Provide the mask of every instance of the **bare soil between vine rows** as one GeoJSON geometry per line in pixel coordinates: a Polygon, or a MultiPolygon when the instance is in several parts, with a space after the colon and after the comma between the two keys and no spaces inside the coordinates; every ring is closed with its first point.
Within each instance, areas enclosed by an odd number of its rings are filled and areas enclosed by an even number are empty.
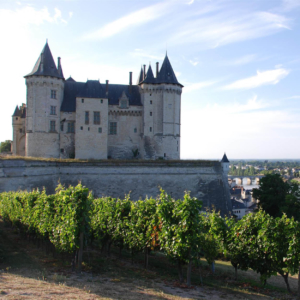
{"type": "Polygon", "coordinates": [[[159,253],[155,253],[149,257],[149,270],[143,269],[143,254],[136,255],[132,265],[129,252],[124,251],[120,260],[117,249],[108,257],[100,253],[97,248],[93,249],[87,249],[84,253],[84,264],[82,272],[72,272],[71,265],[71,256],[66,254],[46,254],[44,247],[21,237],[20,233],[16,229],[9,227],[0,218],[0,299],[113,299],[134,299],[138,300],[147,299],[210,299],[214,300],[223,299],[296,299],[297,283],[297,277],[290,277],[290,283],[293,294],[289,296],[285,291],[285,285],[281,276],[273,276],[268,282],[267,288],[263,288],[260,284],[258,275],[251,271],[243,272],[239,271],[239,281],[233,280],[233,269],[228,262],[217,261],[216,266],[216,271],[213,275],[204,261],[201,273],[203,281],[201,285],[199,270],[194,267],[192,281],[194,287],[188,288],[184,285],[180,285],[177,279],[177,268],[169,262],[165,256],[159,253]]]}

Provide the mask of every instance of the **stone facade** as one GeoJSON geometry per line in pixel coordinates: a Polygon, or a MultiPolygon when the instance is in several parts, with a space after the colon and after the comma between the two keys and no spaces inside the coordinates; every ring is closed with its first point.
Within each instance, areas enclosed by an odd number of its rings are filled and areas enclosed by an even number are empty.
{"type": "Polygon", "coordinates": [[[156,66],[156,76],[155,78],[150,65],[147,72],[145,66],[140,72],[138,81],[136,85],[132,85],[132,72],[130,72],[128,85],[112,84],[107,80],[105,84],[95,80],[89,80],[85,82],[77,82],[71,77],[65,80],[63,75],[60,58],[56,67],[49,47],[47,42],[31,73],[25,76],[27,89],[27,103],[21,107],[17,107],[13,116],[13,154],[23,156],[55,158],[104,159],[110,158],[119,159],[130,159],[136,157],[143,159],[180,159],[180,118],[182,86],[177,80],[167,55],[160,70],[157,62],[156,66]]]}
{"type": "Polygon", "coordinates": [[[95,197],[108,196],[124,198],[125,194],[130,193],[131,200],[145,199],[146,196],[156,197],[159,193],[160,187],[170,194],[174,199],[182,199],[185,191],[190,191],[191,195],[203,201],[203,210],[214,207],[224,215],[228,214],[231,210],[231,205],[227,177],[222,168],[222,163],[215,161],[150,161],[134,160],[125,162],[123,161],[109,160],[98,162],[73,162],[34,160],[6,159],[0,159],[0,192],[7,191],[26,190],[30,190],[34,188],[46,188],[47,193],[54,193],[58,182],[68,185],[77,185],[79,181],[93,191],[95,197]]]}

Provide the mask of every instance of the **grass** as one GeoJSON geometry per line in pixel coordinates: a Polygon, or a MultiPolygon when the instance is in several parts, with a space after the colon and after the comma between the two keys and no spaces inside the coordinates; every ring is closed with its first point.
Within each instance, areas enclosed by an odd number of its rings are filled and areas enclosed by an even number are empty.
{"type": "MultiPolygon", "coordinates": [[[[127,251],[122,251],[122,259],[118,259],[119,249],[113,247],[110,258],[100,253],[97,247],[89,247],[84,253],[83,272],[72,272],[70,263],[72,258],[70,254],[47,255],[43,247],[22,238],[17,230],[5,226],[0,218],[0,280],[1,284],[0,297],[4,296],[8,299],[130,299],[138,300],[145,299],[168,299],[172,300],[207,299],[295,299],[286,293],[284,281],[280,276],[274,276],[268,281],[268,285],[264,289],[259,280],[259,275],[252,271],[238,271],[239,281],[233,280],[234,270],[230,263],[226,261],[217,261],[215,267],[215,274],[211,273],[210,268],[203,259],[202,264],[202,272],[203,284],[202,286],[198,268],[193,268],[193,275],[192,280],[193,288],[188,289],[185,285],[180,285],[177,279],[177,269],[166,257],[163,253],[153,252],[149,257],[149,270],[143,269],[143,253],[136,254],[131,265],[131,254],[127,251]]],[[[295,294],[297,287],[297,278],[290,278],[291,289],[295,294]]],[[[186,274],[186,267],[183,272],[186,274]]]]}
{"type": "Polygon", "coordinates": [[[218,160],[158,160],[160,159],[154,160],[128,159],[126,160],[122,159],[105,159],[101,160],[89,159],[72,159],[50,158],[35,157],[15,156],[0,156],[0,161],[13,160],[37,161],[48,162],[72,163],[91,163],[116,164],[138,164],[136,165],[143,164],[149,165],[154,164],[173,164],[184,163],[206,165],[213,166],[218,160]]]}

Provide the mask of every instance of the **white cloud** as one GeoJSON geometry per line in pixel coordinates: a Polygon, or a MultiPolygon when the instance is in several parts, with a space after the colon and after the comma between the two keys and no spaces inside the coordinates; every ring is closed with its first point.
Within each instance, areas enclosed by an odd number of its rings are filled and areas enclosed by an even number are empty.
{"type": "Polygon", "coordinates": [[[189,63],[193,65],[194,66],[198,65],[199,62],[194,60],[193,62],[193,60],[189,60],[189,63]]]}
{"type": "Polygon", "coordinates": [[[186,4],[190,5],[194,3],[194,0],[191,0],[186,4]]]}
{"type": "Polygon", "coordinates": [[[82,38],[89,40],[101,40],[110,37],[128,29],[128,28],[137,26],[154,20],[169,12],[169,9],[172,4],[171,2],[162,2],[164,3],[159,3],[139,10],[122,17],[116,20],[105,25],[99,29],[93,32],[87,34],[82,38]]]}
{"type": "Polygon", "coordinates": [[[300,143],[297,138],[300,129],[299,114],[286,108],[272,105],[261,99],[259,100],[256,95],[246,101],[233,102],[229,103],[208,105],[204,107],[196,107],[184,108],[182,111],[182,128],[181,153],[183,159],[216,158],[221,158],[225,150],[229,158],[270,158],[287,157],[288,152],[290,156],[299,157],[297,150],[291,150],[291,144],[295,145],[299,149],[300,143]],[[190,128],[199,128],[199,138],[195,140],[195,132],[190,128]],[[288,128],[289,132],[288,137],[284,129],[288,128]]]}
{"type": "Polygon", "coordinates": [[[254,39],[274,34],[280,31],[285,30],[290,28],[290,20],[279,14],[258,11],[250,12],[241,11],[234,9],[233,10],[225,9],[223,11],[217,14],[204,13],[203,17],[190,17],[190,15],[186,15],[180,26],[174,35],[170,39],[170,44],[174,45],[181,44],[199,44],[206,48],[214,48],[228,44],[248,40],[254,39]]]}
{"type": "Polygon", "coordinates": [[[189,83],[185,84],[184,93],[188,93],[193,91],[198,90],[214,85],[217,81],[202,81],[204,82],[193,83],[189,83]]]}
{"type": "Polygon", "coordinates": [[[256,58],[257,57],[256,54],[248,54],[250,55],[245,55],[241,57],[237,58],[233,60],[229,60],[229,61],[223,63],[223,65],[229,66],[233,66],[244,65],[254,61],[256,58]]]}
{"type": "Polygon", "coordinates": [[[72,18],[73,14],[73,12],[71,10],[69,13],[69,18],[72,18]]]}
{"type": "Polygon", "coordinates": [[[54,12],[45,7],[41,9],[37,9],[31,6],[18,6],[17,10],[5,9],[0,9],[0,35],[0,39],[5,47],[0,47],[0,65],[5,72],[0,72],[0,82],[4,83],[5,87],[2,91],[2,97],[7,100],[2,103],[2,109],[0,112],[0,126],[5,129],[0,132],[0,141],[11,137],[11,126],[7,126],[11,123],[11,117],[16,105],[26,101],[26,91],[24,81],[22,80],[23,76],[30,72],[37,58],[42,46],[40,40],[31,38],[36,28],[41,27],[45,24],[65,24],[61,11],[57,8],[54,12]],[[19,87],[16,90],[16,82],[20,82],[21,79],[22,84],[17,83],[19,87]]]}
{"type": "Polygon", "coordinates": [[[277,84],[280,80],[284,78],[288,75],[290,71],[283,68],[282,68],[277,69],[264,71],[263,72],[257,71],[257,75],[243,79],[238,80],[228,85],[223,87],[225,90],[242,89],[249,89],[258,87],[264,85],[277,84]]]}
{"type": "Polygon", "coordinates": [[[283,0],[282,2],[282,6],[285,11],[289,11],[294,9],[300,6],[300,1],[298,0],[283,0]]]}
{"type": "Polygon", "coordinates": [[[134,57],[138,57],[150,59],[158,61],[156,60],[163,60],[163,58],[165,57],[151,54],[150,53],[145,51],[142,49],[135,49],[134,51],[129,54],[134,57]]]}
{"type": "Polygon", "coordinates": [[[294,95],[296,96],[292,96],[284,99],[300,99],[300,95],[294,95]]]}

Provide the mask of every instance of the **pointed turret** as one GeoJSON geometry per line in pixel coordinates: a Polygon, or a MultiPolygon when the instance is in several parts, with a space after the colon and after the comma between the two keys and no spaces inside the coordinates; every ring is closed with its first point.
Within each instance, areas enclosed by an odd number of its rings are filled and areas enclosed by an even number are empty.
{"type": "Polygon", "coordinates": [[[226,154],[225,152],[221,161],[221,163],[229,163],[229,161],[226,155],[226,154]]]}
{"type": "Polygon", "coordinates": [[[25,76],[24,75],[25,78],[31,76],[35,75],[36,76],[49,76],[63,79],[63,75],[62,70],[60,65],[60,70],[57,69],[52,55],[49,46],[47,42],[46,43],[34,67],[32,71],[32,72],[25,76]]]}
{"type": "Polygon", "coordinates": [[[228,175],[229,171],[229,161],[226,155],[226,154],[225,152],[221,161],[221,164],[223,171],[224,174],[228,175]]]}
{"type": "Polygon", "coordinates": [[[156,79],[154,77],[153,72],[151,66],[151,64],[148,69],[146,77],[144,81],[141,82],[144,83],[156,83],[156,79]]]}
{"type": "Polygon", "coordinates": [[[179,85],[183,87],[177,80],[176,76],[174,72],[168,57],[167,54],[166,55],[161,68],[157,77],[157,79],[156,83],[162,83],[175,84],[179,85]]]}
{"type": "Polygon", "coordinates": [[[141,66],[141,70],[137,81],[137,85],[140,84],[143,80],[144,78],[143,69],[141,66]]]}
{"type": "Polygon", "coordinates": [[[16,106],[13,116],[14,117],[18,117],[22,115],[22,113],[19,108],[20,107],[16,106]]]}

